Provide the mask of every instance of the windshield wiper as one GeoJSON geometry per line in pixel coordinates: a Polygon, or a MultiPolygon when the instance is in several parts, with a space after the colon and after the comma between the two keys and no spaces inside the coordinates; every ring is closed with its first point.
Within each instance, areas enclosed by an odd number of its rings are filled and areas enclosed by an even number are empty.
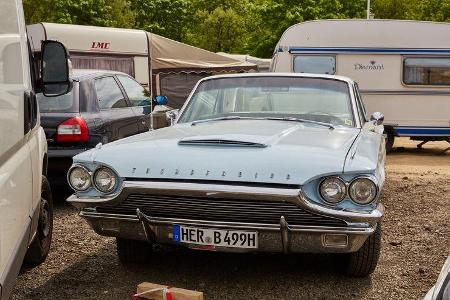
{"type": "Polygon", "coordinates": [[[194,121],[191,124],[191,126],[195,126],[197,124],[211,122],[219,121],[234,120],[268,120],[287,121],[296,122],[307,123],[324,126],[329,128],[331,129],[335,129],[335,126],[333,124],[329,123],[322,122],[305,119],[296,118],[292,117],[285,117],[281,118],[275,117],[253,117],[231,116],[225,116],[227,117],[222,117],[206,119],[194,121]]]}
{"type": "Polygon", "coordinates": [[[227,116],[225,117],[221,117],[206,119],[193,121],[191,124],[191,126],[195,126],[197,124],[211,122],[219,121],[234,120],[242,120],[240,119],[246,120],[250,120],[261,119],[259,118],[248,117],[234,116],[227,116]]]}
{"type": "Polygon", "coordinates": [[[281,118],[275,117],[268,117],[263,119],[267,119],[269,120],[288,121],[304,123],[307,123],[319,125],[327,127],[330,129],[335,129],[335,127],[333,124],[329,123],[316,121],[305,119],[296,118],[292,117],[285,117],[281,118]]]}

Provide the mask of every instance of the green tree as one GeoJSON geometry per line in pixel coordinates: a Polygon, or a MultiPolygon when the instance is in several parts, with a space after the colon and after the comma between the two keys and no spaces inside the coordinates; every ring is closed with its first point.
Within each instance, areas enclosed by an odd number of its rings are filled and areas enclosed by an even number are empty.
{"type": "Polygon", "coordinates": [[[220,51],[229,52],[238,52],[241,50],[245,37],[246,30],[244,18],[232,8],[224,8],[220,6],[210,12],[206,10],[197,11],[194,17],[194,25],[188,33],[186,39],[186,41],[205,49],[216,52],[220,51]]]}
{"type": "Polygon", "coordinates": [[[133,25],[134,17],[127,0],[42,0],[38,1],[34,0],[24,0],[23,3],[27,23],[47,22],[101,26],[130,27],[133,25]]]}
{"type": "Polygon", "coordinates": [[[189,0],[131,0],[130,4],[135,17],[135,21],[132,27],[141,29],[168,37],[177,40],[182,40],[184,36],[186,29],[185,27],[187,22],[193,13],[188,10],[189,0]]]}

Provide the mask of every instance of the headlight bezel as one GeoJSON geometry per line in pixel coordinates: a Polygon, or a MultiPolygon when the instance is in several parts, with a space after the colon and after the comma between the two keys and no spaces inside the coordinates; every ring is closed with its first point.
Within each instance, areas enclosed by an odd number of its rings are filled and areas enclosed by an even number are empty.
{"type": "Polygon", "coordinates": [[[363,207],[369,206],[376,202],[379,197],[380,189],[379,183],[376,177],[370,174],[364,174],[360,175],[354,174],[353,175],[347,174],[348,175],[342,174],[344,175],[331,175],[322,177],[318,182],[316,186],[316,190],[320,200],[331,207],[343,205],[347,201],[351,201],[352,204],[363,207]],[[350,192],[350,187],[355,181],[360,179],[366,179],[373,183],[376,190],[374,196],[370,202],[364,203],[356,201],[351,197],[350,192]],[[346,189],[344,197],[340,201],[334,202],[327,200],[323,195],[321,191],[322,184],[329,179],[336,179],[336,178],[345,184],[346,189]]]}
{"type": "Polygon", "coordinates": [[[94,164],[92,165],[88,164],[74,163],[69,169],[67,173],[67,180],[69,185],[75,193],[82,197],[89,195],[95,197],[102,197],[106,196],[110,197],[112,195],[120,193],[123,187],[123,180],[119,176],[115,169],[105,164],[94,164]],[[108,169],[115,178],[115,185],[110,191],[106,192],[99,189],[95,183],[95,179],[94,175],[101,169],[108,169]],[[70,180],[70,176],[72,171],[77,168],[81,168],[89,174],[90,185],[87,188],[82,190],[74,188],[70,180]]]}
{"type": "Polygon", "coordinates": [[[377,183],[374,179],[369,176],[358,176],[354,178],[349,182],[349,183],[347,191],[348,193],[348,197],[355,203],[359,205],[369,205],[375,201],[376,200],[379,193],[379,187],[377,183]],[[375,192],[372,199],[370,201],[366,202],[360,202],[354,199],[351,194],[351,190],[352,186],[359,180],[366,180],[372,183],[375,188],[375,192]]]}
{"type": "Polygon", "coordinates": [[[119,178],[117,174],[113,169],[109,167],[104,165],[101,165],[96,168],[92,174],[92,185],[95,189],[97,191],[102,194],[107,195],[114,193],[117,189],[119,185],[119,178]],[[99,171],[101,171],[102,170],[106,170],[110,172],[115,181],[114,185],[112,186],[111,190],[107,191],[105,191],[98,187],[97,183],[96,182],[96,177],[99,171]]]}
{"type": "Polygon", "coordinates": [[[92,176],[92,172],[86,167],[82,165],[73,165],[69,170],[67,174],[67,180],[70,187],[76,192],[84,192],[88,190],[93,187],[92,176]],[[89,179],[89,184],[86,188],[82,189],[75,188],[70,179],[72,173],[76,168],[84,170],[88,175],[89,179]]]}
{"type": "Polygon", "coordinates": [[[336,205],[343,201],[347,197],[348,191],[348,186],[345,180],[344,180],[338,176],[329,176],[325,177],[319,182],[318,189],[319,194],[322,199],[327,203],[332,205],[336,205]],[[342,198],[338,201],[333,201],[327,200],[324,196],[322,192],[322,185],[328,180],[337,180],[343,184],[344,190],[344,194],[342,198]]]}

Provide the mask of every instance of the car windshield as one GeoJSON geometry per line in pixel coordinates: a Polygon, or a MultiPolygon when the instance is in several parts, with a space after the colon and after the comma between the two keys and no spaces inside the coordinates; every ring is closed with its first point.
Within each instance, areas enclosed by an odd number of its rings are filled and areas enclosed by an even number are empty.
{"type": "Polygon", "coordinates": [[[227,119],[248,118],[277,118],[288,120],[301,119],[352,127],[354,126],[354,118],[351,107],[350,92],[348,83],[338,80],[322,78],[267,76],[216,78],[201,82],[193,94],[186,108],[177,122],[182,123],[221,118],[227,119]]]}
{"type": "Polygon", "coordinates": [[[37,99],[39,104],[39,108],[40,112],[46,113],[57,112],[79,112],[79,107],[77,98],[78,85],[75,81],[73,88],[69,93],[62,95],[54,97],[49,97],[45,96],[41,93],[37,94],[37,99]]]}

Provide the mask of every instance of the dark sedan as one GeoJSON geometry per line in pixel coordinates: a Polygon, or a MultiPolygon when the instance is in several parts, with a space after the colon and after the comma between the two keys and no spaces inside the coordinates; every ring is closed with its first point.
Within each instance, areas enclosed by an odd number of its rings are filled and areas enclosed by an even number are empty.
{"type": "Polygon", "coordinates": [[[38,98],[41,115],[41,124],[45,131],[49,149],[48,153],[49,157],[48,172],[49,179],[52,184],[58,186],[66,185],[66,173],[72,163],[72,156],[94,147],[99,143],[106,143],[143,132],[148,131],[150,127],[151,102],[149,93],[137,82],[127,74],[111,71],[89,70],[74,70],[73,78],[74,84],[72,91],[68,94],[57,97],[46,97],[39,93],[38,98]]]}

